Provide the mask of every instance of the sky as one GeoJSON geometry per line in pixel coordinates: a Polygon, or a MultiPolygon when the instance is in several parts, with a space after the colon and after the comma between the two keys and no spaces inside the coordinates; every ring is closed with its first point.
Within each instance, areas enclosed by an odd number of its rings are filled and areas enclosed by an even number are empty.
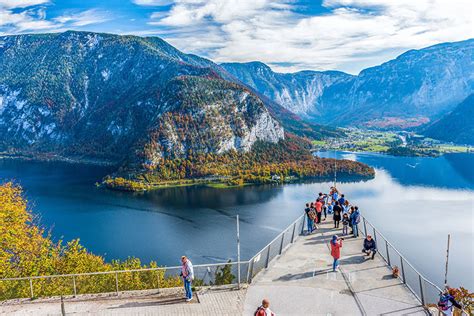
{"type": "Polygon", "coordinates": [[[383,63],[410,49],[417,49],[443,42],[458,41],[474,37],[474,1],[468,0],[246,0],[0,0],[0,35],[31,33],[60,32],[67,30],[79,30],[143,36],[159,36],[186,53],[193,53],[210,59],[217,63],[261,61],[271,66],[275,71],[288,72],[303,70],[339,70],[354,74],[365,68],[383,63]]]}

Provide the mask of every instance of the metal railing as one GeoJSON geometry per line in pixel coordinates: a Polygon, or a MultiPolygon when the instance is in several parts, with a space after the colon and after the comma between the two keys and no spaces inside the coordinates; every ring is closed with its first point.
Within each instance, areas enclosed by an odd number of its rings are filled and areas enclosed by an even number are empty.
{"type": "MultiPolygon", "coordinates": [[[[181,270],[180,266],[149,268],[123,270],[115,270],[96,272],[56,275],[36,276],[0,279],[0,300],[23,298],[33,298],[69,295],[74,296],[82,294],[111,293],[117,294],[126,291],[156,289],[157,290],[179,286],[181,270]]],[[[253,277],[264,268],[267,268],[270,262],[284,251],[289,245],[295,241],[303,230],[304,215],[302,215],[264,247],[253,257],[247,261],[194,265],[194,272],[195,278],[193,284],[197,286],[207,286],[233,284],[250,283],[253,277]],[[238,271],[240,267],[240,275],[244,276],[244,280],[238,280],[238,271]]]]}
{"type": "Polygon", "coordinates": [[[288,246],[295,242],[298,237],[304,232],[305,214],[303,214],[265,246],[255,255],[248,261],[249,265],[247,279],[247,283],[251,283],[252,279],[263,269],[268,268],[270,262],[278,256],[281,255],[288,246]]]}
{"type": "MultiPolygon", "coordinates": [[[[0,293],[0,300],[20,298],[32,298],[69,295],[74,296],[82,294],[109,293],[117,294],[126,291],[171,288],[179,285],[181,281],[180,274],[181,270],[180,266],[149,268],[56,275],[22,277],[0,279],[0,289],[9,289],[10,293],[0,293]],[[6,282],[14,282],[13,286],[4,286],[6,282]]],[[[304,214],[299,217],[258,252],[251,259],[247,261],[194,265],[194,286],[207,286],[245,283],[250,284],[255,276],[261,271],[269,267],[270,262],[280,255],[304,233],[306,215],[304,214]],[[238,268],[244,280],[238,280],[238,268]]],[[[361,216],[362,221],[359,225],[359,230],[364,237],[371,233],[377,244],[377,251],[390,268],[398,267],[400,272],[398,277],[424,306],[435,305],[442,293],[442,289],[422,275],[365,217],[361,216]]]]}
{"type": "Polygon", "coordinates": [[[361,216],[362,222],[358,225],[362,225],[363,227],[359,229],[364,236],[368,234],[372,235],[377,245],[377,252],[385,261],[390,268],[398,267],[399,273],[398,277],[424,306],[432,305],[436,305],[443,290],[424,276],[389,242],[387,238],[374,227],[365,217],[361,216]]]}

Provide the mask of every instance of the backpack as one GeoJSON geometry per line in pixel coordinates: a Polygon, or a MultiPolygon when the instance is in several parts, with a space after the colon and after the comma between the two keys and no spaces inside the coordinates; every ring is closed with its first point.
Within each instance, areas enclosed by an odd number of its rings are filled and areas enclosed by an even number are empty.
{"type": "Polygon", "coordinates": [[[254,316],[259,316],[259,312],[262,310],[264,310],[264,309],[262,305],[258,307],[254,314],[254,316]]]}
{"type": "Polygon", "coordinates": [[[450,300],[452,297],[451,295],[447,294],[443,294],[442,296],[441,294],[438,304],[438,308],[443,311],[446,311],[450,309],[452,305],[449,304],[450,300]]]}

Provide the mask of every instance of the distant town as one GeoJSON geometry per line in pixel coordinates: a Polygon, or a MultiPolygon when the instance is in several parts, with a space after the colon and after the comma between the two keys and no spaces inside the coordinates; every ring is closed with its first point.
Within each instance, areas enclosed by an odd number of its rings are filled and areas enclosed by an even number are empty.
{"type": "Polygon", "coordinates": [[[326,150],[337,150],[384,153],[396,156],[425,156],[434,157],[439,156],[445,153],[470,153],[474,152],[474,147],[467,145],[449,143],[426,137],[413,132],[405,131],[387,131],[369,130],[354,128],[344,129],[345,137],[330,138],[320,141],[313,141],[313,151],[326,150]]]}

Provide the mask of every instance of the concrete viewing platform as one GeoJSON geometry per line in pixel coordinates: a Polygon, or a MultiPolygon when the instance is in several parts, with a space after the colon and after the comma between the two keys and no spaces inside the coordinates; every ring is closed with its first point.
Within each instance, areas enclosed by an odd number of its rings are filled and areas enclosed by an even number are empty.
{"type": "MultiPolygon", "coordinates": [[[[313,235],[301,236],[281,255],[272,261],[267,269],[262,271],[253,279],[251,284],[239,290],[226,288],[215,289],[209,288],[201,289],[190,304],[184,301],[182,289],[164,289],[159,293],[151,291],[135,294],[124,292],[117,296],[81,296],[65,301],[65,310],[67,315],[252,315],[264,297],[271,301],[271,309],[277,316],[286,315],[430,315],[401,280],[392,277],[391,272],[383,259],[377,255],[373,261],[361,252],[363,239],[349,237],[344,240],[340,261],[340,268],[338,272],[332,272],[332,259],[329,248],[329,241],[332,235],[342,233],[333,229],[333,224],[329,218],[313,235]]],[[[36,301],[19,304],[0,304],[0,315],[61,315],[61,308],[58,300],[41,299],[36,301]]]]}
{"type": "Polygon", "coordinates": [[[392,277],[391,271],[384,260],[378,255],[372,260],[361,252],[364,238],[357,238],[349,237],[344,240],[341,254],[339,271],[332,273],[332,265],[333,259],[330,253],[329,241],[334,234],[341,236],[341,230],[337,231],[333,229],[333,223],[328,216],[328,221],[323,223],[317,231],[310,235],[302,236],[285,252],[271,263],[268,269],[257,275],[248,289],[244,306],[244,315],[251,315],[263,297],[269,298],[271,305],[271,309],[278,315],[429,315],[409,289],[398,279],[392,277]]]}

